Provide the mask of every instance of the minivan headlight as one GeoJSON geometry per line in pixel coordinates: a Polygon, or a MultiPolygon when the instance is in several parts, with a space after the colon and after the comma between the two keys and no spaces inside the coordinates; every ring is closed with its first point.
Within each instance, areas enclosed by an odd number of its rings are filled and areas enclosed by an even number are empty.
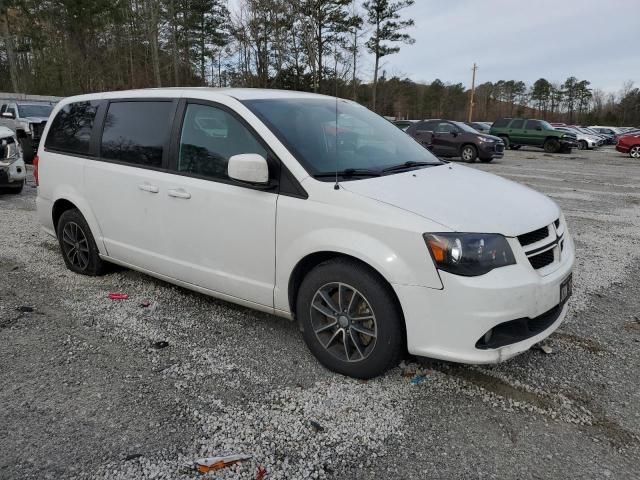
{"type": "Polygon", "coordinates": [[[495,234],[460,233],[425,233],[423,236],[435,264],[438,269],[454,274],[464,276],[477,276],[482,275],[496,268],[515,264],[515,258],[507,241],[503,235],[495,234]]]}

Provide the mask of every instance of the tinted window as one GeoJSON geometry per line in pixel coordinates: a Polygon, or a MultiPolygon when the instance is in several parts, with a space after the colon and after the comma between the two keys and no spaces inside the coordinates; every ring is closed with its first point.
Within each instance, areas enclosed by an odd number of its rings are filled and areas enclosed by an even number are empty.
{"type": "Polygon", "coordinates": [[[177,171],[213,178],[228,178],[227,171],[228,161],[231,156],[239,154],[254,153],[267,157],[267,152],[244,125],[231,114],[221,109],[209,106],[194,104],[189,104],[186,110],[181,137],[177,171]]]}
{"type": "Polygon", "coordinates": [[[534,130],[539,127],[541,128],[542,127],[542,123],[540,121],[536,120],[527,120],[526,125],[526,129],[529,130],[534,130]]]}
{"type": "Polygon", "coordinates": [[[449,123],[445,122],[440,122],[442,123],[439,123],[436,129],[436,133],[448,133],[459,130],[457,128],[457,127],[449,123]]]}
{"type": "Polygon", "coordinates": [[[7,105],[5,104],[4,103],[0,109],[0,114],[4,112],[5,112],[7,105]]]}
{"type": "Polygon", "coordinates": [[[65,152],[83,154],[89,153],[91,133],[99,103],[98,101],[88,102],[78,102],[65,105],[57,114],[52,123],[46,140],[45,147],[65,152]]]}
{"type": "Polygon", "coordinates": [[[427,132],[433,132],[437,124],[434,122],[419,122],[415,127],[415,129],[416,133],[427,132]]]}
{"type": "Polygon", "coordinates": [[[168,140],[173,108],[172,102],[148,101],[124,101],[110,103],[104,126],[101,147],[101,157],[144,166],[158,167],[162,166],[163,151],[168,140]]]}
{"type": "Polygon", "coordinates": [[[500,119],[493,123],[491,127],[500,128],[506,127],[509,124],[510,120],[511,119],[505,118],[507,119],[500,119]]]}
{"type": "Polygon", "coordinates": [[[514,129],[521,129],[523,126],[524,122],[525,121],[521,119],[517,119],[512,122],[509,128],[514,129]]]}

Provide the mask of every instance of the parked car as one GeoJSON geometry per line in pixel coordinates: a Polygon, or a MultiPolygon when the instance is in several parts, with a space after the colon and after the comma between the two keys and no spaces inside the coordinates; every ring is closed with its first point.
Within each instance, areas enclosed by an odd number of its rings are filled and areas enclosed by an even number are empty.
{"type": "Polygon", "coordinates": [[[575,134],[558,130],[553,127],[546,121],[534,119],[510,118],[502,118],[492,124],[491,134],[502,138],[506,148],[517,149],[524,145],[544,148],[546,153],[571,152],[571,148],[578,147],[578,142],[575,134]]]}
{"type": "Polygon", "coordinates": [[[17,136],[23,152],[23,157],[26,162],[31,162],[37,150],[38,146],[44,127],[53,107],[50,103],[44,103],[16,101],[2,103],[0,110],[0,125],[4,125],[14,131],[17,136]]]}
{"type": "Polygon", "coordinates": [[[575,134],[578,142],[578,147],[580,150],[593,149],[602,145],[603,141],[601,138],[586,134],[573,127],[563,126],[554,126],[555,129],[575,134]]]}
{"type": "Polygon", "coordinates": [[[593,135],[597,135],[603,138],[605,144],[610,145],[615,145],[616,141],[616,134],[609,134],[597,131],[589,127],[581,126],[580,125],[579,129],[584,132],[593,135]]]}
{"type": "Polygon", "coordinates": [[[26,176],[26,169],[16,134],[7,127],[0,126],[0,192],[19,193],[23,190],[26,176]]]}
{"type": "Polygon", "coordinates": [[[483,122],[464,122],[464,123],[477,131],[481,133],[489,134],[489,133],[491,126],[483,122]]]}
{"type": "Polygon", "coordinates": [[[472,164],[477,158],[482,162],[490,162],[495,158],[502,158],[504,154],[504,145],[500,138],[482,133],[462,122],[441,120],[426,120],[415,124],[407,129],[407,133],[439,157],[459,157],[472,164]]]}
{"type": "Polygon", "coordinates": [[[596,131],[596,132],[605,134],[613,136],[615,141],[617,141],[617,137],[621,134],[621,131],[615,127],[599,126],[595,125],[597,126],[589,126],[589,128],[596,131]]]}
{"type": "Polygon", "coordinates": [[[363,379],[376,376],[397,363],[406,350],[415,355],[468,363],[496,363],[517,355],[551,334],[564,319],[571,290],[575,248],[559,206],[549,198],[520,184],[481,171],[441,161],[393,125],[355,102],[307,93],[253,89],[218,90],[196,88],[122,91],[65,98],[54,110],[39,149],[34,174],[37,184],[37,215],[45,230],[57,237],[66,266],[75,273],[99,275],[109,261],[221,299],[296,320],[311,352],[331,370],[363,379]],[[223,137],[201,128],[201,118],[217,118],[225,124],[223,137]]]}
{"type": "Polygon", "coordinates": [[[631,158],[640,159],[640,130],[638,132],[620,136],[616,145],[616,150],[623,153],[628,153],[631,158]]]}
{"type": "Polygon", "coordinates": [[[399,128],[404,131],[405,131],[412,125],[417,122],[419,121],[417,120],[396,120],[392,122],[392,123],[399,128]]]}

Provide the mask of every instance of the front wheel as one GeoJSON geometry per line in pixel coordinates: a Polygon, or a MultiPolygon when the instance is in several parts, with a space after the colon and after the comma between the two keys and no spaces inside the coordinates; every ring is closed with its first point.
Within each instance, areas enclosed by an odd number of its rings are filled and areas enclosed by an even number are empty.
{"type": "Polygon", "coordinates": [[[469,163],[474,163],[478,155],[475,146],[471,145],[466,145],[462,148],[461,153],[461,158],[465,161],[469,163]]]}
{"type": "Polygon", "coordinates": [[[483,163],[488,163],[492,162],[493,158],[492,157],[490,158],[480,158],[480,161],[483,163]]]}
{"type": "Polygon", "coordinates": [[[397,364],[404,350],[403,319],[394,297],[388,288],[376,274],[360,263],[346,259],[337,259],[323,263],[311,271],[304,279],[298,293],[296,312],[302,327],[305,342],[312,353],[328,369],[352,377],[366,379],[376,377],[397,364]]]}
{"type": "Polygon", "coordinates": [[[56,231],[63,257],[67,268],[77,273],[92,276],[100,275],[104,269],[104,263],[99,256],[99,252],[92,234],[86,221],[80,211],[75,209],[64,211],[59,220],[56,231]]]}
{"type": "Polygon", "coordinates": [[[638,145],[631,147],[631,149],[629,151],[629,156],[632,158],[636,159],[640,159],[640,145],[638,145]]]}
{"type": "Polygon", "coordinates": [[[543,147],[545,152],[548,153],[557,153],[559,152],[561,147],[560,143],[557,139],[553,138],[548,138],[550,139],[545,140],[543,147]]]}

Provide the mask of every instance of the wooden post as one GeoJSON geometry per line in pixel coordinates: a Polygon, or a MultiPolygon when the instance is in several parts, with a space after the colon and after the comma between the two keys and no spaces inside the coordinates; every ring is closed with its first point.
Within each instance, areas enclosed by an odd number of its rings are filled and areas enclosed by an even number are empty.
{"type": "Polygon", "coordinates": [[[474,104],[475,86],[475,82],[476,72],[478,68],[476,64],[474,63],[472,70],[473,71],[471,91],[469,109],[468,122],[472,122],[472,117],[474,104]]]}

